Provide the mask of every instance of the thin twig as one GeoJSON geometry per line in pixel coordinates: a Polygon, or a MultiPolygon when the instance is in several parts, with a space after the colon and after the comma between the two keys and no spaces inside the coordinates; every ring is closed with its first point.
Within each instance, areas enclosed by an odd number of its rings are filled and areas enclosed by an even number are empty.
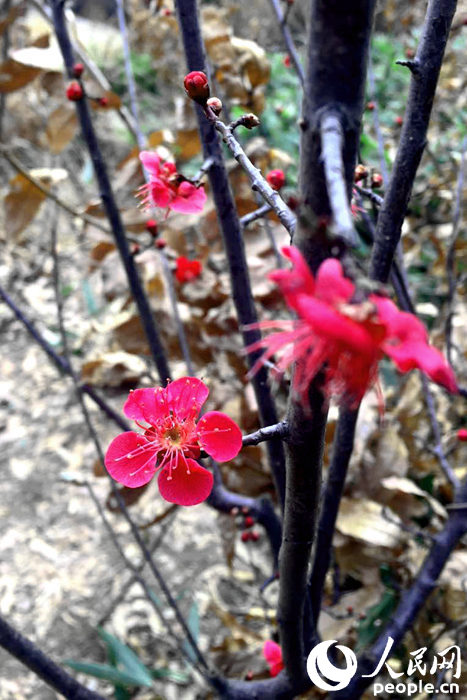
{"type": "Polygon", "coordinates": [[[253,211],[245,215],[240,218],[240,223],[243,229],[252,223],[263,217],[272,210],[271,206],[269,204],[265,204],[253,211]]]}
{"type": "Polygon", "coordinates": [[[159,253],[162,265],[163,273],[176,326],[180,346],[187,370],[189,376],[195,376],[195,372],[184,327],[180,315],[175,290],[172,271],[171,271],[165,250],[161,249],[159,253]]]}
{"type": "MultiPolygon", "coordinates": [[[[302,87],[304,89],[305,81],[305,76],[303,68],[289,28],[287,24],[287,17],[282,11],[280,0],[270,0],[281,30],[287,50],[289,56],[293,65],[302,87]]],[[[287,16],[290,7],[290,5],[287,5],[287,16]]]]}
{"type": "Polygon", "coordinates": [[[17,659],[62,696],[70,700],[104,700],[103,696],[88,689],[77,681],[57,664],[29,639],[25,637],[0,617],[0,646],[17,659]]]}
{"type": "Polygon", "coordinates": [[[225,143],[235,159],[241,166],[246,173],[251,183],[252,189],[260,194],[265,201],[270,205],[271,209],[275,212],[282,224],[292,236],[295,229],[296,220],[295,216],[282,199],[278,191],[273,189],[262,175],[260,170],[253,164],[236,138],[234,134],[234,130],[236,126],[235,122],[229,125],[214,117],[213,122],[215,128],[221,135],[225,143]]]}
{"type": "MultiPolygon", "coordinates": [[[[114,481],[106,471],[113,494],[137,544],[162,590],[197,658],[198,663],[205,669],[209,669],[208,665],[195,640],[186,622],[161,573],[156,565],[148,548],[143,541],[140,534],[129,513],[125,503],[114,481]]],[[[71,369],[70,374],[87,428],[95,447],[100,463],[105,464],[104,453],[87,407],[84,400],[78,378],[71,366],[66,331],[63,316],[63,300],[60,292],[59,269],[59,258],[57,253],[56,236],[56,221],[52,227],[52,256],[54,263],[54,286],[57,308],[59,327],[65,356],[71,369]]],[[[114,544],[126,563],[130,563],[125,556],[98,500],[94,493],[92,486],[87,482],[87,488],[111,537],[114,544]]],[[[153,601],[156,610],[170,635],[176,638],[170,625],[158,604],[153,601]]],[[[135,567],[130,567],[134,574],[138,574],[135,567]]],[[[146,585],[141,578],[142,586],[146,585]]],[[[149,592],[149,600],[153,599],[149,592]]],[[[191,655],[187,654],[188,660],[191,655]]]]}
{"type": "MultiPolygon", "coordinates": [[[[84,141],[87,147],[93,166],[101,197],[128,280],[130,288],[137,306],[141,320],[161,382],[165,383],[170,374],[165,352],[154,318],[152,311],[143,287],[132,255],[129,248],[119,210],[112,189],[102,153],[93,126],[86,97],[75,102],[78,118],[80,122],[84,141]]],[[[68,75],[73,77],[74,55],[65,20],[63,3],[59,0],[52,0],[53,20],[57,38],[64,60],[68,75]]]]}
{"type": "Polygon", "coordinates": [[[371,52],[370,50],[368,65],[368,71],[369,93],[370,98],[373,103],[373,109],[372,114],[374,127],[377,140],[381,174],[383,179],[383,183],[386,188],[389,180],[389,174],[386,162],[384,143],[379,117],[379,106],[376,97],[376,92],[375,77],[373,67],[371,52]]]}
{"type": "Polygon", "coordinates": [[[375,241],[371,259],[371,278],[383,282],[387,281],[397,246],[416,174],[426,143],[426,136],[439,75],[450,28],[457,4],[456,0],[430,0],[427,11],[420,41],[415,58],[418,65],[417,73],[412,75],[406,112],[404,118],[400,141],[390,180],[378,218],[375,241]]]}
{"type": "Polygon", "coordinates": [[[264,441],[280,438],[287,439],[288,435],[288,425],[286,421],[283,421],[274,425],[267,426],[247,435],[243,436],[243,446],[256,445],[264,441]]]}
{"type": "Polygon", "coordinates": [[[110,229],[104,225],[97,219],[84,213],[80,212],[72,207],[56,195],[51,188],[47,187],[29,173],[27,169],[22,165],[16,157],[9,153],[8,148],[2,145],[0,148],[1,155],[8,161],[13,168],[49,199],[55,202],[61,208],[66,211],[74,217],[79,218],[85,222],[109,234],[112,233],[110,229]]]}
{"type": "Polygon", "coordinates": [[[454,304],[456,289],[455,254],[456,244],[459,232],[462,204],[465,163],[465,158],[467,147],[467,136],[465,136],[462,142],[461,149],[461,157],[458,174],[455,197],[451,236],[449,242],[446,258],[446,271],[448,283],[448,293],[447,298],[448,312],[445,325],[445,334],[446,352],[448,361],[452,364],[452,322],[454,314],[454,304]]]}
{"type": "MultiPolygon", "coordinates": [[[[258,322],[249,276],[244,243],[240,224],[223,157],[222,149],[213,124],[205,115],[201,108],[197,108],[198,123],[204,158],[212,158],[212,164],[209,170],[209,180],[223,238],[229,269],[233,300],[240,326],[245,327],[258,322]]],[[[205,69],[204,49],[200,29],[196,0],[176,0],[176,7],[189,71],[205,69]]],[[[262,425],[270,425],[278,422],[275,406],[267,380],[267,371],[265,367],[261,367],[252,380],[262,425]]],[[[272,475],[281,505],[284,501],[285,485],[285,463],[282,443],[278,440],[267,442],[267,451],[272,475]]],[[[260,339],[260,332],[251,328],[242,332],[244,343],[246,347],[260,339]]],[[[259,353],[249,353],[248,361],[250,368],[259,357],[259,353]]],[[[253,165],[248,161],[251,168],[256,171],[253,165]]]]}

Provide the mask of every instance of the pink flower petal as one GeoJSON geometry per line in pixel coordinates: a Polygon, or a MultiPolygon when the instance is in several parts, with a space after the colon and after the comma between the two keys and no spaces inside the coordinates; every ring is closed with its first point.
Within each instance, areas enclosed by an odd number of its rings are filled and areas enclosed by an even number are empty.
{"type": "Polygon", "coordinates": [[[363,325],[341,314],[330,305],[315,298],[299,294],[297,301],[297,310],[300,316],[308,322],[317,336],[340,342],[345,347],[350,348],[354,351],[366,354],[373,354],[375,345],[373,338],[363,325]]]}
{"type": "Polygon", "coordinates": [[[146,151],[142,151],[139,155],[140,160],[145,168],[151,175],[155,176],[159,176],[161,158],[154,152],[146,151]]]}
{"type": "Polygon", "coordinates": [[[130,392],[129,396],[124,406],[123,411],[128,418],[138,421],[144,420],[151,425],[155,425],[156,420],[167,415],[168,411],[164,389],[160,387],[152,388],[140,389],[130,392]]]}
{"type": "Polygon", "coordinates": [[[149,196],[155,206],[165,208],[170,205],[174,195],[171,189],[161,180],[157,178],[151,180],[149,190],[149,196]]]}
{"type": "Polygon", "coordinates": [[[425,343],[414,341],[408,341],[395,346],[386,345],[384,349],[394,362],[401,372],[406,372],[412,369],[417,368],[424,372],[427,376],[435,382],[443,386],[452,393],[458,393],[458,387],[456,378],[452,369],[447,363],[441,352],[425,343]]]}
{"type": "Polygon", "coordinates": [[[192,459],[187,459],[183,460],[179,458],[176,468],[164,468],[161,472],[158,478],[158,483],[161,496],[167,501],[173,503],[184,506],[189,506],[198,504],[205,500],[211,492],[213,484],[213,477],[210,471],[202,467],[192,459]]]}
{"type": "Polygon", "coordinates": [[[117,436],[111,443],[105,457],[105,465],[112,478],[127,487],[134,488],[141,486],[149,482],[155,473],[155,465],[157,453],[157,445],[148,440],[143,436],[133,432],[126,432],[117,436]]]}
{"type": "Polygon", "coordinates": [[[207,197],[203,186],[197,188],[189,182],[184,181],[179,186],[175,197],[170,204],[170,209],[183,213],[197,213],[202,211],[207,199],[207,197]]]}
{"type": "Polygon", "coordinates": [[[285,297],[288,304],[291,308],[296,308],[294,303],[296,294],[301,293],[307,294],[313,296],[315,289],[315,283],[312,275],[300,251],[296,248],[292,246],[287,246],[282,248],[282,253],[293,263],[293,270],[278,269],[269,274],[269,278],[277,284],[280,288],[285,297]]]}
{"type": "Polygon", "coordinates": [[[180,420],[193,419],[197,417],[202,406],[205,402],[209,394],[209,389],[202,381],[194,377],[184,377],[167,384],[166,393],[169,408],[173,411],[175,416],[180,420]]]}
{"type": "Polygon", "coordinates": [[[271,677],[277,676],[284,667],[282,653],[281,648],[278,644],[271,640],[268,640],[264,643],[262,652],[265,659],[269,667],[271,677]]]}
{"type": "Polygon", "coordinates": [[[209,455],[219,462],[224,462],[234,458],[238,454],[242,447],[242,434],[239,427],[230,417],[223,413],[216,411],[206,413],[198,424],[198,435],[199,443],[209,455]]]}
{"type": "Polygon", "coordinates": [[[428,336],[425,326],[417,317],[410,313],[400,311],[391,300],[373,295],[369,298],[376,305],[378,312],[378,318],[382,321],[386,328],[388,337],[396,339],[402,342],[406,340],[417,340],[427,342],[428,336]]]}
{"type": "Polygon", "coordinates": [[[316,277],[316,297],[330,304],[349,301],[355,291],[355,285],[349,280],[344,277],[341,263],[332,257],[324,261],[319,268],[316,277]]]}

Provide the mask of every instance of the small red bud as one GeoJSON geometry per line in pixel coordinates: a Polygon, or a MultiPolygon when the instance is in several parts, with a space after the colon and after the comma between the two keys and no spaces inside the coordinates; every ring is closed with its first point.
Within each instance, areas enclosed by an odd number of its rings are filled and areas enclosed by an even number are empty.
{"type": "Polygon", "coordinates": [[[366,109],[370,111],[373,111],[375,108],[375,102],[371,101],[369,101],[366,105],[366,109]]]}
{"type": "Polygon", "coordinates": [[[80,100],[83,96],[83,90],[81,85],[77,81],[73,81],[68,84],[66,91],[66,95],[69,101],[76,101],[80,100]]]}
{"type": "Polygon", "coordinates": [[[457,439],[462,442],[467,442],[467,428],[460,428],[457,432],[457,439]]]}
{"type": "Polygon", "coordinates": [[[250,540],[250,532],[246,531],[243,531],[241,534],[241,538],[242,542],[246,543],[247,542],[250,540]]]}
{"type": "Polygon", "coordinates": [[[403,123],[403,117],[401,116],[396,116],[394,121],[396,125],[401,126],[403,123]]]}
{"type": "Polygon", "coordinates": [[[245,528],[249,528],[253,526],[255,523],[255,521],[253,517],[251,516],[246,516],[244,522],[244,524],[245,528]]]}
{"type": "Polygon", "coordinates": [[[371,181],[371,187],[375,189],[381,188],[383,185],[383,179],[382,175],[378,173],[374,173],[372,176],[371,181]]]}
{"type": "Polygon", "coordinates": [[[155,240],[154,244],[157,249],[163,249],[165,248],[167,244],[165,240],[165,239],[160,238],[155,240]]]}
{"type": "Polygon", "coordinates": [[[202,105],[205,105],[210,94],[210,89],[207,77],[204,72],[198,71],[192,71],[185,76],[184,83],[185,91],[190,98],[202,105]]]}
{"type": "Polygon", "coordinates": [[[83,63],[75,63],[73,67],[73,74],[75,78],[80,78],[84,70],[84,66],[83,63]]]}
{"type": "Polygon", "coordinates": [[[157,222],[153,219],[148,219],[146,222],[146,229],[152,236],[156,236],[158,231],[158,226],[157,222]]]}
{"type": "Polygon", "coordinates": [[[132,255],[135,255],[139,253],[140,251],[140,245],[136,243],[132,245],[131,251],[132,255]]]}
{"type": "Polygon", "coordinates": [[[249,513],[249,508],[247,506],[243,506],[241,510],[242,510],[242,513],[248,515],[249,513]]]}
{"type": "Polygon", "coordinates": [[[285,175],[283,171],[279,169],[271,170],[266,176],[267,181],[274,190],[278,191],[284,186],[285,182],[285,175]]]}
{"type": "Polygon", "coordinates": [[[104,96],[100,98],[99,98],[98,102],[101,107],[107,107],[109,103],[109,101],[108,97],[104,96]]]}
{"type": "Polygon", "coordinates": [[[247,681],[251,681],[253,678],[253,673],[250,669],[245,675],[245,680],[247,681]]]}
{"type": "Polygon", "coordinates": [[[362,621],[366,619],[366,615],[364,613],[360,613],[358,617],[358,619],[362,621]]]}
{"type": "Polygon", "coordinates": [[[354,611],[354,610],[353,606],[347,606],[346,610],[349,615],[353,613],[354,611]]]}
{"type": "Polygon", "coordinates": [[[362,164],[358,164],[355,168],[354,173],[354,182],[358,182],[363,179],[367,177],[369,173],[367,168],[363,165],[362,164]]]}
{"type": "Polygon", "coordinates": [[[209,108],[213,111],[216,116],[219,116],[221,112],[223,107],[222,102],[218,97],[212,97],[208,99],[206,103],[209,108]]]}
{"type": "Polygon", "coordinates": [[[286,55],[283,60],[283,63],[285,67],[289,68],[291,65],[291,59],[289,55],[286,55]]]}
{"type": "Polygon", "coordinates": [[[410,48],[407,48],[405,51],[406,58],[408,59],[412,59],[415,57],[415,53],[414,49],[410,48]]]}
{"type": "Polygon", "coordinates": [[[253,541],[258,541],[260,537],[260,536],[259,532],[256,531],[252,531],[250,534],[250,539],[253,541]]]}
{"type": "Polygon", "coordinates": [[[238,507],[234,507],[230,509],[230,514],[235,517],[236,516],[239,514],[239,509],[238,507]]]}
{"type": "Polygon", "coordinates": [[[168,8],[164,8],[162,11],[162,14],[165,16],[170,16],[174,13],[171,12],[173,11],[168,8]]]}

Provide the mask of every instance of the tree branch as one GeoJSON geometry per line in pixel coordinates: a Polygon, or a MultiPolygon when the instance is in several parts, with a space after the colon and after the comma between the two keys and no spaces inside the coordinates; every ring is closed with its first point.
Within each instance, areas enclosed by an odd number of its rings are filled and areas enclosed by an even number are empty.
{"type": "Polygon", "coordinates": [[[282,10],[282,8],[279,0],[270,0],[281,30],[287,50],[302,87],[303,88],[305,84],[305,76],[303,68],[289,28],[287,24],[287,19],[282,10]]]}
{"type": "MultiPolygon", "coordinates": [[[[212,158],[212,164],[208,174],[228,261],[233,299],[240,325],[247,326],[257,323],[257,317],[251,289],[241,228],[227,174],[219,141],[214,126],[205,116],[201,108],[197,107],[197,117],[204,158],[212,158]]],[[[189,71],[205,69],[204,51],[199,23],[196,0],[176,0],[176,7],[189,71]]],[[[263,366],[256,374],[252,381],[259,409],[261,424],[266,425],[277,423],[277,414],[270,390],[267,383],[267,371],[263,366]]],[[[266,444],[271,470],[280,502],[284,502],[285,484],[284,452],[281,441],[271,441],[266,444]]],[[[260,339],[259,330],[243,330],[243,340],[246,347],[260,339]]],[[[247,358],[251,367],[258,358],[260,353],[250,353],[247,358]]],[[[250,164],[254,170],[256,179],[256,168],[250,164]]]]}
{"type": "Polygon", "coordinates": [[[103,696],[88,689],[77,681],[57,664],[31,641],[25,637],[0,617],[0,646],[17,659],[51,687],[69,700],[104,700],[103,696]]]}
{"type": "Polygon", "coordinates": [[[456,0],[430,0],[426,15],[421,38],[415,58],[419,69],[412,74],[407,106],[402,128],[401,137],[390,179],[378,218],[375,241],[370,264],[370,277],[385,283],[389,276],[392,262],[401,233],[402,224],[405,216],[415,177],[426,143],[426,137],[433,101],[450,28],[457,4],[456,0]]]}
{"type": "MultiPolygon", "coordinates": [[[[170,374],[165,352],[155,323],[153,314],[139,277],[133,257],[130,252],[124,229],[112,189],[105,164],[90,116],[87,100],[83,98],[75,102],[78,118],[81,124],[82,134],[92,161],[97,182],[99,186],[100,194],[128,280],[131,291],[137,306],[142,323],[161,382],[165,384],[170,374]]],[[[69,77],[73,77],[73,68],[74,62],[73,51],[65,21],[63,4],[58,0],[52,0],[52,8],[54,25],[57,38],[64,60],[69,77]]]]}

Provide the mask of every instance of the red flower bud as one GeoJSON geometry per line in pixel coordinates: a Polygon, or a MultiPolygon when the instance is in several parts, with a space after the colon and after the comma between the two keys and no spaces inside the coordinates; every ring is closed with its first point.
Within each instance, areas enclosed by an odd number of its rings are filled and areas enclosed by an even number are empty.
{"type": "Polygon", "coordinates": [[[192,71],[184,77],[184,85],[187,96],[204,106],[210,94],[209,84],[206,74],[200,71],[192,71]]]}
{"type": "Polygon", "coordinates": [[[254,531],[250,533],[250,539],[253,541],[258,541],[260,537],[260,536],[259,532],[255,531],[254,531]]]}
{"type": "Polygon", "coordinates": [[[140,245],[136,243],[132,245],[131,251],[132,255],[135,255],[139,253],[140,251],[140,245]]]}
{"type": "Polygon", "coordinates": [[[246,543],[247,542],[251,539],[251,535],[250,532],[246,531],[243,531],[241,534],[241,538],[242,542],[246,543]]]}
{"type": "Polygon", "coordinates": [[[174,13],[171,12],[173,11],[168,8],[164,8],[162,11],[162,14],[165,16],[170,16],[174,13]]]}
{"type": "Polygon", "coordinates": [[[289,55],[286,55],[283,60],[283,63],[285,67],[289,68],[291,65],[291,59],[289,55]]]}
{"type": "Polygon", "coordinates": [[[222,110],[223,106],[221,100],[217,97],[212,97],[207,100],[207,106],[213,111],[216,116],[219,116],[222,110]]]}
{"type": "Polygon", "coordinates": [[[415,50],[411,48],[407,48],[405,51],[406,58],[409,59],[413,59],[415,56],[415,50]]]}
{"type": "Polygon", "coordinates": [[[396,125],[401,126],[403,123],[403,117],[401,116],[396,116],[394,121],[396,125]]]}
{"type": "Polygon", "coordinates": [[[250,669],[245,675],[245,680],[247,681],[251,681],[253,678],[253,673],[250,669]]]}
{"type": "Polygon", "coordinates": [[[355,167],[354,174],[354,182],[358,182],[368,176],[368,170],[364,165],[360,164],[359,164],[355,167]]]}
{"type": "Polygon", "coordinates": [[[68,84],[66,91],[66,95],[69,101],[76,101],[80,100],[83,96],[83,90],[81,85],[77,81],[73,81],[68,84]]]}
{"type": "Polygon", "coordinates": [[[460,428],[457,432],[457,439],[462,442],[467,442],[467,428],[460,428]]]}
{"type": "Polygon", "coordinates": [[[155,240],[154,244],[157,249],[161,249],[165,248],[167,244],[165,240],[165,239],[160,238],[156,240],[155,240]]]}
{"type": "Polygon", "coordinates": [[[297,211],[299,204],[299,200],[296,196],[292,195],[288,197],[287,202],[288,207],[293,211],[297,211]]]}
{"type": "Polygon", "coordinates": [[[153,219],[148,219],[146,223],[146,229],[151,235],[156,236],[158,231],[158,226],[157,222],[153,219]]]}
{"type": "Polygon", "coordinates": [[[371,181],[371,187],[375,189],[381,188],[383,185],[383,179],[382,175],[378,173],[374,173],[372,176],[371,181]]]}
{"type": "Polygon", "coordinates": [[[99,98],[98,102],[101,107],[107,107],[109,102],[109,101],[108,97],[104,96],[100,98],[99,98]]]}
{"type": "Polygon", "coordinates": [[[355,611],[354,610],[353,606],[349,605],[346,609],[348,614],[350,615],[351,614],[355,611]]]}
{"type": "Polygon", "coordinates": [[[374,110],[376,105],[375,104],[373,101],[369,101],[366,106],[366,109],[370,111],[372,111],[374,110]]]}
{"type": "Polygon", "coordinates": [[[278,191],[284,186],[285,182],[285,175],[283,171],[279,169],[271,170],[266,176],[267,181],[273,189],[278,191]]]}
{"type": "Polygon", "coordinates": [[[254,518],[251,516],[246,516],[244,522],[244,524],[245,528],[249,528],[253,526],[255,522],[254,518]]]}
{"type": "Polygon", "coordinates": [[[73,67],[73,74],[75,78],[80,78],[84,70],[84,66],[83,63],[75,63],[73,67]]]}

